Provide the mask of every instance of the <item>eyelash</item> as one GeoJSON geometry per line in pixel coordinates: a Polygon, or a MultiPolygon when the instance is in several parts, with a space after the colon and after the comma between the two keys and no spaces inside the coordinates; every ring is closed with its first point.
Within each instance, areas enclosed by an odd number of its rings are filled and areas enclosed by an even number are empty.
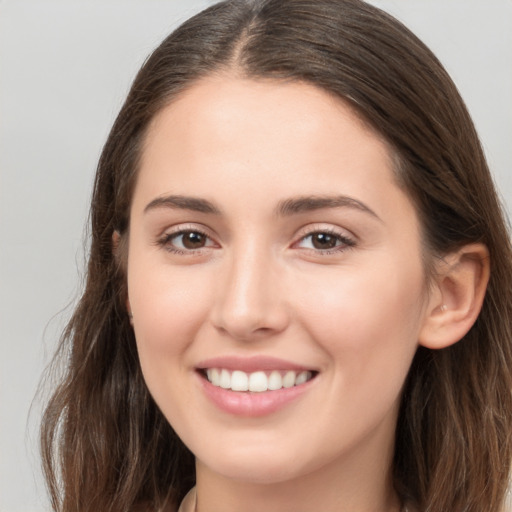
{"type": "Polygon", "coordinates": [[[333,248],[327,249],[303,248],[306,250],[322,256],[326,256],[334,254],[338,254],[353,248],[356,244],[355,240],[332,229],[324,228],[320,228],[311,230],[305,235],[300,238],[294,245],[297,245],[306,240],[316,235],[327,235],[334,238],[339,245],[335,245],[333,248]]]}
{"type": "MultiPolygon", "coordinates": [[[[352,248],[356,245],[356,241],[332,229],[319,228],[309,231],[296,242],[292,243],[292,247],[296,246],[308,239],[316,235],[327,235],[335,238],[337,245],[329,249],[301,248],[305,250],[322,256],[327,255],[338,254],[352,248]]],[[[175,232],[165,233],[161,238],[157,240],[157,245],[162,247],[169,252],[180,255],[192,256],[199,253],[205,249],[211,248],[214,244],[202,246],[196,249],[182,249],[173,245],[173,241],[179,237],[188,234],[195,234],[204,237],[207,241],[212,241],[212,238],[204,231],[195,227],[183,228],[175,232]]]]}
{"type": "Polygon", "coordinates": [[[165,233],[161,238],[157,240],[157,244],[169,252],[180,255],[194,255],[211,246],[205,246],[195,249],[182,249],[173,245],[173,241],[179,237],[188,234],[194,234],[199,235],[210,241],[213,239],[204,231],[195,227],[191,227],[189,228],[183,228],[175,232],[165,233]]]}

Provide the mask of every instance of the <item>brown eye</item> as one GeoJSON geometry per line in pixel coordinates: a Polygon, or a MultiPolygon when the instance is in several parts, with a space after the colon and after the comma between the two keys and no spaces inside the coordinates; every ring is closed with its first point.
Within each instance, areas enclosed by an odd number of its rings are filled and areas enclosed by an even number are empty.
{"type": "Polygon", "coordinates": [[[332,235],[328,233],[316,233],[311,235],[311,242],[312,246],[316,249],[322,250],[329,249],[336,247],[339,241],[339,237],[332,235]]]}
{"type": "Polygon", "coordinates": [[[215,247],[215,244],[211,238],[206,234],[196,230],[183,230],[178,232],[167,234],[159,241],[159,244],[167,250],[174,253],[185,254],[188,252],[192,253],[201,249],[215,247]]]}
{"type": "Polygon", "coordinates": [[[186,249],[192,250],[201,248],[205,246],[207,241],[207,237],[201,233],[192,231],[188,231],[180,234],[175,238],[181,238],[181,242],[182,246],[186,249]]]}
{"type": "Polygon", "coordinates": [[[341,252],[351,247],[355,247],[355,241],[352,239],[340,233],[325,231],[314,231],[309,234],[297,242],[296,247],[315,251],[319,254],[331,254],[335,252],[341,252]]]}

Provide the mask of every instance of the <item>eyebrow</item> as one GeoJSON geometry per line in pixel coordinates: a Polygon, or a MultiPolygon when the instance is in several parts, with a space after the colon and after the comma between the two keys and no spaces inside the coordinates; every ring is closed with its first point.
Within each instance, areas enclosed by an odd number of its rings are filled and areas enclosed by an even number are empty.
{"type": "MultiPolygon", "coordinates": [[[[375,212],[362,202],[353,198],[341,195],[335,196],[302,196],[281,201],[276,208],[276,214],[279,216],[289,216],[323,209],[336,208],[348,208],[355,209],[368,214],[379,220],[382,220],[375,212]]],[[[152,210],[160,208],[181,209],[193,211],[207,214],[220,215],[222,211],[211,202],[205,199],[195,197],[178,195],[168,195],[170,196],[159,197],[151,201],[144,209],[145,213],[152,210]]]]}
{"type": "Polygon", "coordinates": [[[144,212],[145,213],[151,210],[159,208],[184,209],[202,213],[220,215],[221,211],[212,203],[204,199],[186,196],[176,195],[169,195],[171,196],[160,197],[153,200],[145,207],[144,212]]]}
{"type": "Polygon", "coordinates": [[[276,211],[279,216],[287,216],[302,213],[329,208],[348,208],[355,209],[368,214],[381,221],[380,217],[370,208],[362,202],[351,197],[340,195],[335,196],[304,196],[290,199],[280,202],[276,211]]]}

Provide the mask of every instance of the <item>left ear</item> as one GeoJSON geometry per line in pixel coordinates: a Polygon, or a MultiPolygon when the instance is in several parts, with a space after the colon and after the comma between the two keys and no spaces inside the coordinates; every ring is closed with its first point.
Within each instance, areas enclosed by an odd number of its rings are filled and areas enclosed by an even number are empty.
{"type": "Polygon", "coordinates": [[[469,244],[456,251],[445,256],[437,263],[435,282],[429,298],[428,305],[419,338],[419,344],[430,349],[440,349],[451,345],[463,338],[473,325],[479,315],[483,302],[490,274],[489,252],[484,244],[469,244]]]}

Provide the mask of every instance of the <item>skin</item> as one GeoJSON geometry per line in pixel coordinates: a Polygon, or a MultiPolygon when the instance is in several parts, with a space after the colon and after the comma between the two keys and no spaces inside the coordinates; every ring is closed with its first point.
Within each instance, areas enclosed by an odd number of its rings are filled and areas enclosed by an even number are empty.
{"type": "Polygon", "coordinates": [[[218,76],[197,82],[156,116],[148,132],[131,209],[127,264],[128,298],[143,372],[148,386],[159,407],[197,459],[198,512],[221,511],[368,512],[399,511],[400,505],[392,489],[390,473],[396,420],[402,387],[431,307],[423,265],[419,222],[413,203],[395,181],[389,149],[343,102],[308,84],[247,80],[231,76],[218,76]],[[204,394],[196,366],[212,356],[245,356],[262,355],[277,357],[319,372],[299,399],[264,417],[243,417],[223,412],[204,394]],[[326,198],[341,195],[359,203],[294,212],[280,212],[283,201],[310,196],[326,198]],[[164,204],[167,196],[186,196],[208,201],[218,210],[217,214],[164,204]],[[180,230],[203,233],[203,246],[192,250],[183,247],[180,230]],[[335,238],[335,247],[329,250],[316,247],[311,233],[327,233],[335,238]]]}

